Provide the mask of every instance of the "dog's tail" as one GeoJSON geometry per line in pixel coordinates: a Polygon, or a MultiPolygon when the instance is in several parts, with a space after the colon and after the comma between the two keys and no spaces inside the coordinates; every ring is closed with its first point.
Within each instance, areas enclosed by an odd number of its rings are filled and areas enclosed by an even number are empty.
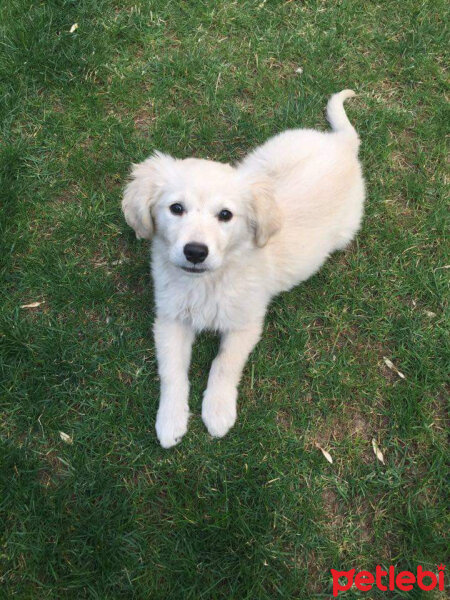
{"type": "Polygon", "coordinates": [[[343,103],[347,99],[355,96],[355,91],[347,89],[331,96],[327,105],[327,118],[334,131],[339,132],[344,132],[352,135],[358,140],[358,135],[348,118],[344,109],[343,103]]]}

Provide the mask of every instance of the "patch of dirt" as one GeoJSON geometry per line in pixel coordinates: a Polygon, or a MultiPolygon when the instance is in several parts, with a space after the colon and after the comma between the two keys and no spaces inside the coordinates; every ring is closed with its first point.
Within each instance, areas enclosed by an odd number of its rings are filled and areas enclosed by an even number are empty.
{"type": "Polygon", "coordinates": [[[373,509],[366,500],[363,500],[361,504],[357,508],[356,512],[358,519],[358,523],[357,536],[360,543],[364,544],[373,542],[374,537],[373,532],[373,509]]]}
{"type": "Polygon", "coordinates": [[[363,94],[358,95],[358,100],[359,106],[369,109],[367,98],[370,98],[389,109],[404,113],[410,113],[403,105],[403,95],[404,93],[401,87],[399,87],[397,83],[387,79],[383,79],[373,83],[369,89],[363,94]]]}
{"type": "Polygon", "coordinates": [[[308,571],[308,575],[306,583],[306,589],[309,594],[323,594],[327,588],[326,577],[329,572],[329,566],[323,562],[317,554],[313,551],[310,551],[306,560],[306,566],[308,571]]]}
{"type": "MultiPolygon", "coordinates": [[[[351,537],[346,532],[352,531],[352,542],[358,546],[369,543],[373,540],[373,510],[366,501],[361,501],[357,498],[350,505],[344,502],[332,488],[328,487],[323,489],[322,494],[322,506],[326,516],[325,527],[329,536],[338,546],[344,538],[351,537]]],[[[342,551],[345,551],[345,546],[342,546],[342,551]]],[[[355,549],[351,550],[354,554],[355,549]]]]}
{"type": "Polygon", "coordinates": [[[50,450],[42,456],[45,464],[38,472],[37,477],[40,484],[45,488],[54,488],[58,487],[59,480],[63,478],[67,469],[58,457],[56,450],[50,450]]]}
{"type": "Polygon", "coordinates": [[[339,500],[337,494],[330,488],[324,488],[322,491],[322,503],[327,519],[327,527],[330,527],[333,531],[337,527],[342,527],[344,520],[344,514],[345,510],[343,504],[339,500]]]}
{"type": "Polygon", "coordinates": [[[410,129],[402,129],[404,130],[394,132],[390,132],[390,136],[391,140],[389,145],[392,149],[390,156],[390,161],[394,170],[403,174],[402,172],[416,170],[413,158],[416,149],[415,140],[415,133],[410,129]]]}
{"type": "Polygon", "coordinates": [[[436,399],[432,404],[433,420],[433,427],[438,430],[444,432],[448,432],[450,429],[450,417],[448,411],[448,399],[450,396],[450,386],[445,386],[445,389],[439,393],[436,399]]]}
{"type": "Polygon", "coordinates": [[[53,112],[62,114],[65,113],[65,109],[63,105],[62,100],[58,98],[56,98],[53,100],[52,107],[53,112]]]}
{"type": "Polygon", "coordinates": [[[366,440],[370,440],[377,429],[376,424],[366,416],[353,407],[350,407],[346,414],[339,417],[335,416],[328,420],[322,419],[315,421],[312,428],[305,436],[306,445],[311,446],[318,444],[324,448],[331,443],[339,443],[348,437],[352,438],[359,437],[366,440]]]}
{"type": "Polygon", "coordinates": [[[292,427],[292,415],[288,413],[289,412],[283,410],[279,410],[276,415],[276,421],[282,430],[287,431],[291,429],[292,427]]]}
{"type": "Polygon", "coordinates": [[[133,121],[135,126],[137,130],[142,131],[149,131],[151,128],[153,122],[156,121],[157,117],[155,113],[155,109],[154,104],[150,104],[152,105],[144,106],[133,114],[133,121]]]}
{"type": "MultiPolygon", "coordinates": [[[[345,414],[337,414],[327,417],[320,417],[313,422],[308,430],[301,432],[305,445],[305,450],[311,452],[320,452],[318,446],[329,452],[335,461],[338,457],[333,449],[349,439],[352,445],[358,445],[360,460],[365,464],[372,464],[376,461],[371,442],[372,438],[378,439],[387,428],[387,418],[379,414],[375,407],[368,413],[364,413],[360,408],[361,404],[367,405],[367,399],[362,399],[359,403],[350,405],[346,409],[345,414]]],[[[334,411],[335,400],[329,399],[330,411],[334,411]]]]}
{"type": "Polygon", "coordinates": [[[66,204],[74,201],[78,201],[81,191],[78,183],[73,183],[68,185],[65,189],[63,194],[57,197],[52,200],[52,204],[66,204]]]}

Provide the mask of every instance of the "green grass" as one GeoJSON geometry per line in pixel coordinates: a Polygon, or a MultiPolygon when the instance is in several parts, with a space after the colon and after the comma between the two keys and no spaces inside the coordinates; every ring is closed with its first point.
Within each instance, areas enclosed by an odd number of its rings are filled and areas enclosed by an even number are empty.
{"type": "MultiPolygon", "coordinates": [[[[447,4],[442,0],[396,2],[95,0],[10,1],[3,3],[0,26],[1,54],[0,245],[1,269],[0,569],[1,597],[24,599],[219,599],[330,598],[330,569],[373,569],[377,563],[415,570],[419,563],[431,569],[448,560],[446,459],[447,414],[445,382],[449,359],[445,306],[448,278],[445,238],[445,138],[447,118],[445,65],[447,4]],[[151,328],[153,307],[147,248],[135,240],[120,212],[121,191],[130,166],[157,148],[180,157],[192,155],[231,162],[271,135],[291,126],[327,127],[323,114],[328,95],[349,86],[359,93],[347,110],[362,139],[361,156],[369,190],[364,225],[351,249],[334,256],[314,278],[272,302],[262,340],[250,358],[241,384],[238,423],[225,439],[211,441],[200,419],[201,396],[218,341],[211,335],[200,336],[193,355],[190,429],[180,446],[166,452],[158,446],[154,431],[158,386],[151,328]],[[385,466],[376,459],[370,444],[374,437],[385,454],[385,466]],[[404,381],[385,366],[386,356],[407,376],[404,381]],[[326,462],[316,444],[332,453],[334,464],[326,462]],[[72,446],[60,440],[60,430],[72,436],[72,446]],[[38,309],[19,308],[39,300],[38,309]]],[[[381,597],[437,598],[417,591],[381,597]]],[[[378,598],[351,590],[345,598],[378,598]]]]}

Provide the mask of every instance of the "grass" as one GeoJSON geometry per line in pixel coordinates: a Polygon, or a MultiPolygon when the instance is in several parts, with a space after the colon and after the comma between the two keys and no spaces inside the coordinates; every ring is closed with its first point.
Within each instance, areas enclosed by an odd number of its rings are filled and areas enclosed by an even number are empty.
{"type": "MultiPolygon", "coordinates": [[[[431,569],[448,560],[446,482],[448,330],[445,318],[447,284],[445,170],[447,122],[445,61],[447,4],[442,1],[362,2],[95,0],[10,1],[2,6],[0,71],[1,79],[0,222],[1,289],[0,554],[2,597],[25,599],[216,599],[330,598],[332,569],[372,569],[378,564],[415,570],[418,564],[431,569]],[[349,251],[334,255],[316,277],[272,302],[263,338],[249,360],[241,386],[239,422],[224,440],[210,440],[200,420],[201,396],[217,342],[212,335],[201,336],[195,348],[192,367],[191,426],[182,444],[169,452],[158,447],[154,432],[158,387],[151,329],[153,307],[146,246],[137,242],[121,216],[119,202],[129,167],[157,148],[180,157],[192,155],[231,162],[274,133],[295,126],[327,127],[322,113],[329,94],[349,86],[358,90],[347,111],[362,137],[361,153],[369,195],[363,229],[349,251]],[[371,439],[376,439],[385,456],[385,466],[373,454],[371,439]],[[386,356],[407,376],[404,380],[384,364],[386,356]],[[316,444],[332,453],[334,464],[327,463],[316,444]],[[61,441],[60,430],[73,437],[73,445],[61,441]],[[31,310],[20,307],[35,301],[43,303],[31,310]]],[[[417,590],[382,597],[444,598],[417,590]]],[[[351,590],[345,598],[381,597],[351,590]]]]}

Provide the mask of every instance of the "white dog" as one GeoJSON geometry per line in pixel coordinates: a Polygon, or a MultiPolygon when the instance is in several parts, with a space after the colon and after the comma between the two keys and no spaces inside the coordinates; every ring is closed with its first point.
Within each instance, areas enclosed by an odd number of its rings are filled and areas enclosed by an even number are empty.
{"type": "Polygon", "coordinates": [[[359,138],[344,112],[343,101],[355,94],[350,89],[331,96],[327,108],[327,115],[334,132],[326,133],[305,129],[289,130],[274,137],[252,152],[236,166],[192,158],[180,160],[158,152],[133,168],[130,182],[126,187],[122,204],[127,223],[134,229],[138,238],[153,239],[152,268],[155,286],[156,315],[154,330],[161,387],[161,395],[155,430],[162,447],[168,448],[178,443],[187,431],[189,412],[188,402],[189,388],[188,373],[192,344],[196,333],[207,328],[221,333],[220,351],[212,364],[202,407],[202,418],[211,436],[223,437],[236,421],[237,388],[248,356],[260,338],[267,306],[275,295],[305,280],[315,273],[333,251],[344,248],[352,239],[359,228],[363,211],[364,183],[358,157],[359,138]]]}

